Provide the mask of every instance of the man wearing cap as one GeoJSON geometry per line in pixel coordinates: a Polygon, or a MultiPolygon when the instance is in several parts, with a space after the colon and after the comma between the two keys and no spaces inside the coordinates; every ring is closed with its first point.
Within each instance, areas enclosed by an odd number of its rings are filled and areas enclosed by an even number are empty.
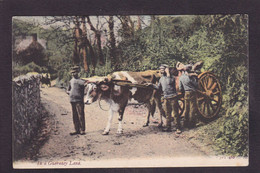
{"type": "Polygon", "coordinates": [[[70,102],[72,106],[72,110],[73,120],[75,131],[70,133],[70,135],[75,135],[79,134],[84,135],[85,133],[85,124],[84,105],[84,100],[83,102],[84,94],[84,80],[80,79],[78,75],[79,71],[79,66],[76,66],[71,69],[72,78],[69,83],[69,85],[67,89],[67,94],[69,94],[70,98],[70,102]]]}
{"type": "Polygon", "coordinates": [[[178,69],[182,71],[182,74],[180,78],[179,79],[179,88],[182,93],[184,93],[184,97],[185,103],[184,101],[185,106],[184,117],[184,127],[188,128],[192,128],[195,127],[196,121],[196,117],[195,115],[197,111],[197,107],[196,102],[197,98],[196,91],[198,87],[196,75],[191,75],[188,73],[192,70],[191,69],[189,66],[185,66],[181,69],[178,69]]]}
{"type": "Polygon", "coordinates": [[[160,89],[163,91],[164,99],[164,109],[166,112],[166,128],[162,130],[166,132],[171,132],[171,128],[172,114],[173,112],[173,116],[176,117],[176,133],[181,133],[180,120],[180,116],[178,112],[177,94],[176,89],[175,82],[175,78],[170,74],[168,65],[164,64],[163,63],[160,67],[160,72],[162,76],[161,77],[158,84],[157,85],[149,84],[147,85],[154,86],[152,87],[156,89],[160,89]]]}

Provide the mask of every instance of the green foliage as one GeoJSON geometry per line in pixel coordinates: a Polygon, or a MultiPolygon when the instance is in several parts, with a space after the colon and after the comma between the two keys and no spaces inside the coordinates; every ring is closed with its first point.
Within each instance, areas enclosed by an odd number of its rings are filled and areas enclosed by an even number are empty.
{"type": "Polygon", "coordinates": [[[13,65],[12,74],[13,78],[14,77],[21,75],[28,74],[26,73],[31,72],[44,73],[48,72],[48,69],[46,67],[42,67],[38,65],[33,62],[29,63],[27,65],[21,66],[17,65],[13,65]]]}
{"type": "Polygon", "coordinates": [[[13,18],[12,29],[13,29],[12,34],[13,32],[13,38],[17,37],[18,36],[27,36],[34,33],[38,31],[36,26],[35,25],[31,23],[27,23],[17,19],[13,18]]]}
{"type": "Polygon", "coordinates": [[[248,122],[248,106],[247,102],[236,102],[235,106],[227,109],[224,121],[221,121],[220,125],[219,126],[219,131],[215,137],[215,142],[217,146],[217,149],[220,153],[235,156],[248,156],[249,147],[248,139],[249,141],[248,127],[249,129],[248,122]]]}
{"type": "Polygon", "coordinates": [[[213,15],[211,16],[181,16],[177,17],[167,16],[156,16],[151,25],[142,30],[135,33],[135,37],[121,42],[118,47],[122,50],[121,57],[122,70],[138,71],[150,69],[157,69],[160,64],[165,63],[174,66],[177,61],[181,61],[183,63],[194,62],[202,60],[204,63],[202,71],[211,71],[218,76],[222,87],[223,95],[223,112],[227,112],[224,119],[219,120],[219,127],[218,131],[212,127],[211,131],[216,131],[217,135],[210,136],[216,139],[216,146],[222,154],[246,156],[248,152],[248,89],[248,72],[247,68],[248,54],[248,36],[247,15],[213,15]],[[243,106],[238,108],[237,104],[241,106],[241,102],[243,106]]]}

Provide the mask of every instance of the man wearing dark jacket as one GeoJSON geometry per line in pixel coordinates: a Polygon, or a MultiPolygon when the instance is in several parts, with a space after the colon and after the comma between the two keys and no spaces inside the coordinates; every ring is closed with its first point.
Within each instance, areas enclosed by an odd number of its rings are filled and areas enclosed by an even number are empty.
{"type": "Polygon", "coordinates": [[[74,123],[75,132],[71,132],[70,135],[75,135],[79,134],[84,135],[85,133],[85,123],[84,104],[84,100],[83,102],[84,94],[84,80],[83,80],[78,77],[79,68],[80,67],[76,66],[72,68],[71,73],[73,77],[70,81],[67,90],[67,94],[69,94],[70,98],[70,102],[72,106],[73,123],[74,123]]]}

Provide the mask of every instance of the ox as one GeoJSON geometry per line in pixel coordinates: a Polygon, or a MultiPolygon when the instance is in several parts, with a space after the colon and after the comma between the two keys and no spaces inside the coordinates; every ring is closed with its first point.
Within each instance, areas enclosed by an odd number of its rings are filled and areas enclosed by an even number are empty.
{"type": "Polygon", "coordinates": [[[46,85],[50,87],[51,87],[51,78],[49,73],[43,73],[33,72],[29,72],[25,75],[39,75],[40,77],[41,87],[45,84],[46,85]]]}
{"type": "Polygon", "coordinates": [[[51,87],[51,81],[50,74],[48,73],[42,73],[41,78],[40,80],[42,85],[46,84],[44,85],[51,87]]]}
{"type": "Polygon", "coordinates": [[[162,120],[162,116],[166,117],[165,116],[165,112],[162,108],[161,101],[161,91],[157,90],[153,90],[152,88],[146,88],[123,86],[115,85],[112,81],[118,80],[122,80],[129,81],[134,84],[140,84],[151,83],[156,84],[160,77],[159,71],[148,70],[150,71],[138,72],[132,72],[126,71],[114,72],[111,76],[105,77],[98,77],[86,78],[87,82],[85,88],[84,104],[90,104],[98,100],[98,99],[102,99],[106,101],[110,105],[109,112],[109,116],[106,128],[102,134],[104,135],[108,135],[113,117],[114,113],[117,112],[119,113],[118,119],[119,121],[117,133],[121,134],[123,130],[122,129],[122,121],[125,108],[127,106],[128,100],[133,99],[140,103],[146,103],[148,110],[147,122],[143,125],[148,127],[150,115],[154,116],[156,105],[159,109],[160,113],[160,121],[159,126],[162,126],[163,121],[162,120]]]}

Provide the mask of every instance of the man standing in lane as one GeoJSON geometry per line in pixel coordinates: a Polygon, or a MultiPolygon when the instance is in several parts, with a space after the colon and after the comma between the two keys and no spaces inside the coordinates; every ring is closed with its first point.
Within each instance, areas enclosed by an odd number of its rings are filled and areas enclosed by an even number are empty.
{"type": "Polygon", "coordinates": [[[71,132],[70,135],[75,135],[79,134],[84,135],[85,133],[85,123],[84,104],[84,100],[83,102],[84,94],[84,80],[80,79],[78,75],[79,71],[79,66],[74,66],[71,71],[72,77],[72,78],[69,83],[69,85],[67,89],[67,94],[69,94],[70,98],[70,102],[72,106],[73,123],[74,123],[75,132],[71,132]]]}
{"type": "Polygon", "coordinates": [[[175,83],[175,78],[170,74],[168,65],[162,64],[160,67],[160,72],[162,76],[161,77],[159,81],[158,85],[148,84],[148,86],[150,85],[154,87],[152,88],[158,89],[162,89],[164,97],[164,109],[166,113],[166,128],[162,130],[165,132],[171,132],[171,128],[172,114],[173,112],[173,116],[176,117],[176,133],[181,133],[180,120],[180,116],[178,112],[178,108],[177,95],[175,83]]]}
{"type": "Polygon", "coordinates": [[[182,74],[179,80],[179,88],[182,93],[184,93],[185,106],[184,117],[184,127],[189,128],[194,128],[196,124],[196,118],[195,114],[197,113],[197,107],[196,102],[197,98],[196,91],[198,87],[197,81],[197,77],[194,75],[189,75],[187,72],[191,71],[189,66],[185,66],[182,70],[183,70],[182,74]]]}

